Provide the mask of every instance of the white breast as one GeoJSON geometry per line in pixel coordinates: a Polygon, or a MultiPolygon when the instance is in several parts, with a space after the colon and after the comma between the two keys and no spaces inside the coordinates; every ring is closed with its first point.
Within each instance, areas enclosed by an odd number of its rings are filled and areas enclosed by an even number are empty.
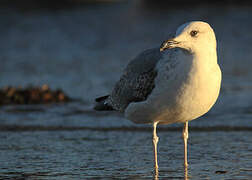
{"type": "MultiPolygon", "coordinates": [[[[157,121],[162,124],[168,124],[176,122],[183,122],[193,120],[209,111],[215,102],[219,94],[221,79],[221,72],[217,63],[210,63],[206,60],[203,62],[201,57],[196,57],[194,55],[190,55],[182,51],[174,50],[162,59],[157,66],[158,74],[157,78],[155,80],[155,87],[149,96],[146,101],[134,103],[131,103],[128,107],[125,112],[126,117],[136,123],[150,123],[157,121]],[[201,58],[201,60],[197,59],[201,58]]],[[[212,59],[213,57],[207,57],[212,59]]]]}

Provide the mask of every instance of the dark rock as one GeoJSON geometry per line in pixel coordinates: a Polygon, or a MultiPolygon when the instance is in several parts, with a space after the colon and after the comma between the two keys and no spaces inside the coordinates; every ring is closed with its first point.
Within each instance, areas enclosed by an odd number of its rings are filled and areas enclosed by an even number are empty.
{"type": "Polygon", "coordinates": [[[31,86],[26,88],[18,87],[17,88],[8,86],[1,89],[0,90],[0,105],[19,104],[44,104],[69,102],[73,100],[65,94],[61,89],[53,90],[50,89],[48,85],[47,86],[46,84],[41,87],[35,87],[31,86]]]}

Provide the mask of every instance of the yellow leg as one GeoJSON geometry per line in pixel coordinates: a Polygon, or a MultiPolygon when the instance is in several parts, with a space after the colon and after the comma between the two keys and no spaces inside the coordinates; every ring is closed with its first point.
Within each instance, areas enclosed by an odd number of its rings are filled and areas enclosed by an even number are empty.
{"type": "Polygon", "coordinates": [[[155,173],[157,176],[158,172],[158,168],[157,153],[157,145],[159,138],[156,133],[156,127],[158,123],[159,122],[154,122],[153,125],[153,144],[154,158],[154,163],[155,173]]]}
{"type": "Polygon", "coordinates": [[[187,120],[184,124],[183,134],[182,134],[184,142],[184,167],[187,168],[188,167],[187,156],[187,146],[188,132],[188,122],[187,120]]]}

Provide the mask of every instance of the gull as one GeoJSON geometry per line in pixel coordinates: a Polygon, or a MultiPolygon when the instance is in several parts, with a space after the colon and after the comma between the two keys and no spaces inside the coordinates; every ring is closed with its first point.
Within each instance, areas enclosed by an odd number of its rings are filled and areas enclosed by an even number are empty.
{"type": "Polygon", "coordinates": [[[157,174],[158,172],[157,145],[159,138],[156,132],[156,128],[158,124],[184,123],[184,126],[182,135],[184,144],[184,167],[188,168],[187,151],[188,127],[188,122],[197,118],[208,112],[215,103],[219,94],[221,83],[221,70],[217,62],[216,41],[215,33],[208,23],[200,21],[192,21],[182,25],[177,29],[175,37],[164,41],[159,48],[155,48],[147,50],[141,53],[128,64],[119,80],[112,91],[109,95],[100,97],[96,99],[95,110],[115,110],[124,113],[126,118],[136,123],[152,124],[153,128],[153,137],[154,167],[157,174]]]}

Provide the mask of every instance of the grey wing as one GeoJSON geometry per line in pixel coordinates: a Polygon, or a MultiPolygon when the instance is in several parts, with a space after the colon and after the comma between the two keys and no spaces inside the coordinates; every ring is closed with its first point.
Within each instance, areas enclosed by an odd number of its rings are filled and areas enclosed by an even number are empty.
{"type": "Polygon", "coordinates": [[[155,69],[157,62],[161,59],[162,55],[158,47],[154,49],[150,49],[143,52],[134,59],[129,63],[120,79],[116,84],[111,94],[108,99],[107,103],[111,106],[116,110],[123,112],[131,102],[135,102],[144,101],[152,91],[155,86],[154,83],[155,77],[157,76],[157,72],[155,69]]]}

